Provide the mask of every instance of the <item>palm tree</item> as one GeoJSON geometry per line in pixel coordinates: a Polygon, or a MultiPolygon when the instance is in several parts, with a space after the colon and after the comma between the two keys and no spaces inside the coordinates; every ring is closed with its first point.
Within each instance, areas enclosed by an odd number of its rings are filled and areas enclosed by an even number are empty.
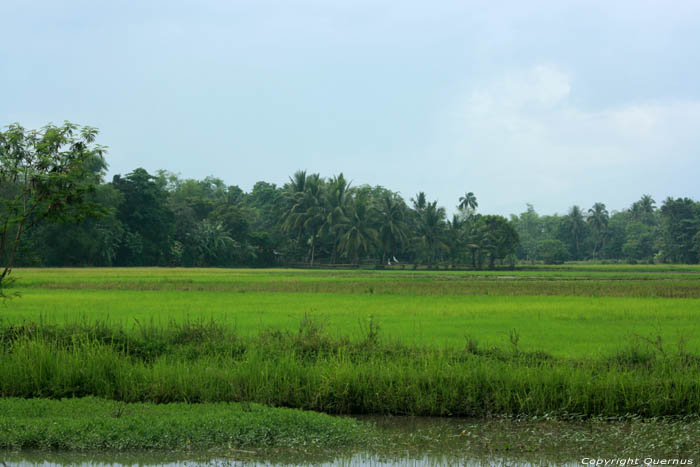
{"type": "Polygon", "coordinates": [[[631,210],[633,218],[644,223],[649,225],[653,223],[653,219],[655,208],[656,201],[649,195],[643,195],[639,201],[633,203],[631,210]]]}
{"type": "Polygon", "coordinates": [[[472,267],[475,269],[479,268],[480,270],[483,260],[483,253],[490,241],[488,235],[488,231],[485,224],[482,220],[482,216],[477,215],[468,219],[471,221],[465,226],[466,236],[466,246],[471,249],[472,263],[472,267]]]}
{"type": "Polygon", "coordinates": [[[416,196],[416,197],[411,199],[411,200],[413,204],[413,209],[419,212],[423,211],[426,207],[426,202],[427,204],[425,192],[420,191],[416,196]]]}
{"type": "Polygon", "coordinates": [[[305,171],[298,171],[287,187],[286,199],[287,197],[288,207],[283,220],[283,230],[288,233],[292,233],[296,235],[298,241],[308,238],[309,251],[308,255],[311,266],[314,262],[316,243],[326,215],[323,199],[323,181],[318,174],[306,175],[305,171]]]}
{"type": "Polygon", "coordinates": [[[204,220],[196,226],[194,232],[188,235],[195,248],[198,266],[208,266],[222,264],[230,250],[238,244],[236,243],[224,229],[221,222],[215,223],[204,220]]]}
{"type": "Polygon", "coordinates": [[[470,213],[475,211],[478,206],[477,199],[473,192],[468,192],[464,194],[466,195],[460,197],[458,206],[460,210],[465,211],[470,213]]]}
{"type": "Polygon", "coordinates": [[[395,256],[397,251],[407,239],[406,226],[404,215],[404,206],[403,202],[386,193],[381,199],[378,210],[379,228],[379,241],[383,249],[382,258],[382,264],[385,264],[387,255],[391,257],[395,256]]]}
{"type": "Polygon", "coordinates": [[[327,187],[326,194],[326,216],[322,228],[322,232],[331,236],[332,242],[331,263],[337,263],[337,254],[340,237],[338,226],[347,221],[348,204],[350,199],[350,187],[351,183],[347,181],[342,173],[331,179],[327,187]]]}
{"type": "Polygon", "coordinates": [[[286,185],[288,192],[293,193],[300,193],[304,191],[306,186],[306,182],[307,176],[305,170],[298,170],[290,179],[290,183],[286,185]]]}
{"type": "Polygon", "coordinates": [[[426,204],[425,208],[420,214],[418,229],[418,238],[426,253],[428,266],[431,267],[440,250],[444,250],[446,246],[443,241],[444,222],[446,215],[444,207],[437,207],[437,200],[426,204]]]}
{"type": "Polygon", "coordinates": [[[464,247],[464,227],[468,223],[459,216],[455,214],[451,220],[447,220],[446,243],[452,267],[454,268],[458,258],[464,247]]]}
{"type": "Polygon", "coordinates": [[[588,215],[587,222],[591,227],[595,235],[595,238],[593,254],[593,258],[595,258],[599,246],[602,248],[605,242],[605,237],[607,233],[607,229],[609,217],[609,214],[606,208],[605,204],[599,202],[594,204],[592,208],[588,210],[588,215]]]}
{"type": "Polygon", "coordinates": [[[352,198],[348,205],[348,213],[346,222],[338,227],[342,229],[343,233],[340,239],[340,247],[355,264],[359,266],[361,256],[368,253],[377,242],[377,232],[372,225],[372,218],[373,210],[365,196],[361,195],[357,195],[352,198]]]}
{"type": "Polygon", "coordinates": [[[570,231],[570,233],[574,241],[576,252],[576,257],[578,258],[580,254],[580,245],[582,238],[584,234],[585,222],[583,218],[582,210],[579,206],[575,205],[570,209],[568,216],[570,231]]]}

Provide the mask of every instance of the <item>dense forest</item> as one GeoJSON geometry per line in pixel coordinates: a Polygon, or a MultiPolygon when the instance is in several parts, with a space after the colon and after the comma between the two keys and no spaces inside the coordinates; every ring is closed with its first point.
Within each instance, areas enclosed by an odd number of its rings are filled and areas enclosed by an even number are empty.
{"type": "Polygon", "coordinates": [[[525,212],[507,218],[479,213],[477,198],[470,191],[458,200],[457,213],[447,219],[446,210],[421,191],[407,202],[397,193],[381,186],[353,185],[341,174],[328,178],[298,170],[283,187],[260,181],[248,193],[211,176],[202,180],[186,179],[165,171],[152,174],[141,168],[125,175],[115,175],[110,183],[103,182],[104,166],[95,168],[99,182],[91,198],[98,213],[80,223],[41,222],[29,230],[17,263],[26,266],[247,266],[343,264],[411,265],[475,267],[513,266],[518,262],[558,263],[569,260],[697,263],[700,251],[700,203],[687,199],[666,199],[658,209],[652,197],[644,195],[627,210],[610,213],[602,202],[586,210],[574,205],[566,215],[539,215],[530,204],[525,212]]]}
{"type": "Polygon", "coordinates": [[[665,199],[660,206],[647,194],[621,212],[609,212],[604,203],[595,203],[589,210],[574,206],[564,215],[540,216],[530,204],[522,214],[506,217],[479,213],[475,193],[467,192],[456,201],[455,214],[448,218],[446,210],[421,191],[407,201],[398,193],[381,186],[353,185],[342,173],[328,178],[302,171],[295,172],[282,187],[260,180],[248,193],[213,176],[201,180],[187,179],[163,170],[151,175],[141,167],[107,182],[104,147],[94,144],[96,129],[66,123],[61,127],[48,126],[37,133],[12,124],[0,137],[0,203],[2,218],[0,258],[4,263],[27,266],[201,266],[354,265],[492,268],[538,262],[549,264],[584,260],[621,262],[698,263],[700,255],[700,203],[687,198],[665,199]]]}

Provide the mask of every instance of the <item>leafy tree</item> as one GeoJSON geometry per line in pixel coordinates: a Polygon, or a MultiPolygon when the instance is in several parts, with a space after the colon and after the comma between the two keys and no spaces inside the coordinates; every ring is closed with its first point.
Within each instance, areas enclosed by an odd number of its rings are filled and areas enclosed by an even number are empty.
{"type": "Polygon", "coordinates": [[[602,257],[619,260],[624,258],[623,251],[623,247],[627,239],[627,227],[631,221],[631,216],[629,211],[623,211],[621,212],[615,213],[610,216],[607,227],[607,239],[601,250],[602,254],[602,257]]]}
{"type": "Polygon", "coordinates": [[[122,200],[121,194],[111,186],[102,184],[97,186],[93,192],[86,195],[86,200],[99,207],[100,216],[89,217],[78,223],[50,222],[39,222],[25,237],[26,248],[18,259],[20,264],[37,264],[56,267],[67,266],[111,266],[115,259],[117,250],[123,239],[124,230],[115,213],[122,200]]]}
{"type": "Polygon", "coordinates": [[[573,205],[567,216],[563,217],[559,235],[560,239],[569,245],[569,250],[571,251],[573,258],[577,260],[582,259],[583,255],[583,249],[582,247],[585,236],[585,231],[586,225],[581,208],[579,206],[573,205]]]}
{"type": "Polygon", "coordinates": [[[669,197],[664,202],[661,208],[662,228],[662,245],[665,256],[672,261],[692,264],[698,262],[698,255],[695,249],[693,240],[700,228],[700,209],[695,202],[687,198],[674,199],[669,197]]]}
{"type": "MultiPolygon", "coordinates": [[[[275,245],[279,248],[283,248],[284,244],[288,241],[286,236],[282,230],[281,223],[285,210],[285,200],[283,195],[284,191],[275,185],[262,181],[258,181],[253,187],[252,191],[245,196],[245,205],[250,211],[249,230],[255,234],[265,234],[265,241],[275,245]]],[[[266,248],[273,248],[266,243],[266,248]]]]}
{"type": "Polygon", "coordinates": [[[124,202],[119,206],[118,217],[124,226],[127,233],[117,255],[117,265],[163,265],[168,264],[168,253],[170,249],[174,215],[167,205],[168,194],[163,184],[156,182],[156,177],[152,176],[144,168],[139,168],[123,177],[117,174],[113,178],[112,185],[123,194],[124,202]]]}
{"type": "Polygon", "coordinates": [[[105,148],[94,143],[98,131],[92,127],[80,126],[67,122],[60,126],[48,125],[39,130],[26,130],[18,124],[9,125],[5,131],[0,133],[0,270],[0,296],[4,296],[3,291],[24,234],[40,221],[66,221],[80,220],[95,212],[96,205],[86,202],[88,194],[92,193],[106,166],[104,159],[105,148]]]}
{"type": "Polygon", "coordinates": [[[654,241],[655,237],[654,232],[651,227],[644,223],[636,220],[629,220],[625,227],[625,241],[622,247],[622,257],[627,259],[628,261],[651,260],[654,255],[654,241]]]}
{"type": "Polygon", "coordinates": [[[518,216],[512,216],[512,222],[515,227],[520,239],[519,249],[520,249],[519,257],[533,262],[538,256],[539,247],[541,242],[545,236],[540,218],[534,208],[531,204],[527,204],[527,210],[518,216]]]}
{"type": "Polygon", "coordinates": [[[567,260],[569,254],[565,244],[558,239],[550,238],[541,241],[538,247],[538,256],[547,264],[560,264],[567,260]]]}

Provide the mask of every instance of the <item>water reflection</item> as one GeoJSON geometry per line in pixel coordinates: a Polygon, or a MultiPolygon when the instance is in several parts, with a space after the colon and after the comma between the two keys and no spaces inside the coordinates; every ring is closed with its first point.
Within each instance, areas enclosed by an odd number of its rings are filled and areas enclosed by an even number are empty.
{"type": "Polygon", "coordinates": [[[289,448],[237,449],[220,448],[206,451],[104,453],[0,452],[0,458],[4,458],[4,466],[140,466],[151,465],[174,466],[253,466],[288,465],[342,466],[500,466],[581,465],[581,458],[600,458],[646,457],[688,459],[700,458],[700,419],[676,420],[625,421],[585,420],[574,422],[545,419],[516,420],[507,418],[477,419],[403,417],[360,417],[361,421],[373,426],[372,435],[365,446],[331,451],[311,446],[295,446],[289,448]]]}
{"type": "Polygon", "coordinates": [[[310,465],[328,467],[368,467],[401,466],[422,467],[445,466],[531,466],[554,465],[571,466],[582,465],[578,462],[552,462],[552,459],[527,460],[502,458],[478,459],[445,455],[441,456],[428,455],[416,458],[387,458],[380,455],[365,453],[357,453],[351,456],[341,456],[331,461],[321,462],[316,462],[312,460],[292,463],[284,462],[262,461],[222,458],[181,460],[164,462],[153,459],[142,459],[102,461],[83,458],[39,459],[10,460],[4,465],[20,467],[33,467],[40,466],[44,467],[65,466],[98,467],[116,467],[156,465],[170,467],[181,467],[208,466],[213,467],[246,466],[250,467],[280,465],[310,465]]]}

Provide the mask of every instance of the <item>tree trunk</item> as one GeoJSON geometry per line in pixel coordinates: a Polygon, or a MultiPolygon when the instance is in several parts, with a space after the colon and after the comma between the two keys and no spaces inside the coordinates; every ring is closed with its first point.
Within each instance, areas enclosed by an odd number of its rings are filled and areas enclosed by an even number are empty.
{"type": "Polygon", "coordinates": [[[315,237],[312,237],[311,250],[310,264],[312,267],[314,262],[315,248],[315,237]]]}

